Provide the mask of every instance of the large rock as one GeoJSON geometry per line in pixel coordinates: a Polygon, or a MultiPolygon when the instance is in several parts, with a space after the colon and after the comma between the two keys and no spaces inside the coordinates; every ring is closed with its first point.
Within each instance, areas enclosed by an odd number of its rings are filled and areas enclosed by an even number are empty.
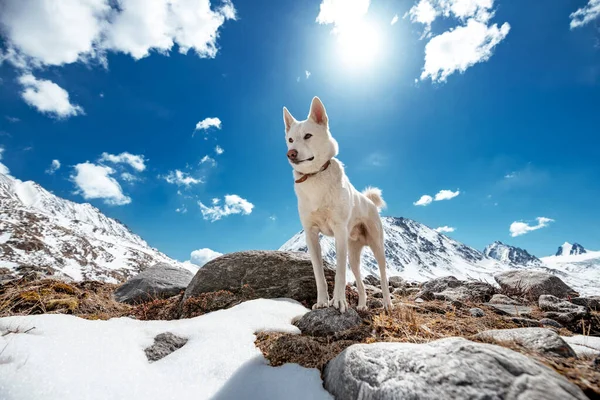
{"type": "MultiPolygon", "coordinates": [[[[306,253],[278,251],[245,251],[223,255],[206,263],[195,275],[185,291],[184,299],[205,293],[226,290],[237,294],[245,284],[259,298],[291,298],[311,305],[316,302],[317,294],[316,283],[310,258],[306,253]]],[[[326,279],[332,283],[336,274],[327,263],[325,270],[326,279]]]]}
{"type": "Polygon", "coordinates": [[[571,302],[577,305],[584,306],[591,309],[596,311],[600,311],[600,296],[591,296],[587,297],[576,297],[571,299],[571,302]]]}
{"type": "Polygon", "coordinates": [[[572,336],[561,336],[574,350],[579,356],[592,356],[596,355],[600,356],[600,337],[596,337],[584,335],[576,335],[572,336]]]}
{"type": "Polygon", "coordinates": [[[315,336],[324,336],[331,335],[349,329],[356,327],[362,324],[362,319],[355,310],[350,308],[343,314],[333,307],[328,308],[312,310],[302,316],[295,324],[300,330],[304,334],[315,336]]]}
{"type": "Polygon", "coordinates": [[[484,282],[476,281],[461,281],[452,276],[448,276],[434,279],[424,283],[420,292],[415,296],[428,300],[442,300],[466,302],[483,302],[487,301],[493,296],[495,291],[494,287],[484,282]]]}
{"type": "Polygon", "coordinates": [[[544,355],[563,357],[576,357],[574,350],[556,333],[548,329],[536,327],[530,327],[528,328],[502,329],[484,331],[474,336],[474,338],[495,342],[498,344],[507,343],[515,343],[525,348],[544,355]]]}
{"type": "Polygon", "coordinates": [[[550,294],[562,298],[566,298],[569,296],[578,296],[577,292],[566,284],[558,277],[542,271],[524,270],[511,270],[500,273],[494,276],[494,278],[503,290],[507,292],[525,297],[531,300],[537,300],[540,295],[550,294]]]}
{"type": "Polygon", "coordinates": [[[577,305],[565,300],[562,300],[555,296],[549,295],[543,295],[539,297],[538,304],[540,309],[547,312],[543,315],[547,318],[550,318],[564,324],[569,324],[577,319],[586,317],[590,311],[584,306],[577,305]]]}
{"type": "Polygon", "coordinates": [[[393,288],[403,288],[406,284],[405,280],[402,277],[398,276],[392,276],[388,278],[389,284],[389,286],[393,288]]]}
{"type": "Polygon", "coordinates": [[[490,300],[489,299],[489,303],[493,304],[512,305],[519,305],[521,304],[517,301],[505,295],[501,294],[494,294],[490,300]]]}
{"type": "Polygon", "coordinates": [[[363,283],[366,284],[368,284],[376,287],[380,286],[380,279],[375,276],[371,274],[368,274],[370,275],[366,275],[363,279],[363,283]]]}
{"type": "Polygon", "coordinates": [[[335,398],[348,400],[357,399],[385,400],[390,399],[436,400],[441,399],[536,399],[555,400],[588,399],[580,389],[553,370],[517,352],[495,345],[472,342],[462,338],[448,338],[422,344],[398,343],[357,344],[346,349],[328,364],[324,373],[324,386],[335,398]]]}
{"type": "Polygon", "coordinates": [[[483,304],[489,307],[498,314],[503,315],[509,315],[517,317],[524,316],[526,317],[531,316],[532,311],[533,311],[532,307],[527,306],[513,305],[499,304],[485,303],[483,304]]]}
{"type": "Polygon", "coordinates": [[[149,301],[159,298],[166,298],[176,295],[185,289],[193,278],[193,274],[187,270],[164,263],[159,263],[150,267],[129,279],[115,291],[114,296],[117,301],[131,304],[149,301]]]}

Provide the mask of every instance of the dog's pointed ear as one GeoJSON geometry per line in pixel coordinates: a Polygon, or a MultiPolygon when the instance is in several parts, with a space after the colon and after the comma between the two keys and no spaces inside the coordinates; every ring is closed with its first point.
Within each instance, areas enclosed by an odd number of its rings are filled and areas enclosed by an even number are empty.
{"type": "Polygon", "coordinates": [[[326,111],[324,106],[320,99],[316,95],[312,101],[310,110],[308,118],[319,124],[327,126],[328,124],[328,119],[326,111]]]}
{"type": "Polygon", "coordinates": [[[291,127],[295,122],[297,122],[285,106],[283,108],[283,116],[285,127],[285,132],[287,133],[291,127]]]}

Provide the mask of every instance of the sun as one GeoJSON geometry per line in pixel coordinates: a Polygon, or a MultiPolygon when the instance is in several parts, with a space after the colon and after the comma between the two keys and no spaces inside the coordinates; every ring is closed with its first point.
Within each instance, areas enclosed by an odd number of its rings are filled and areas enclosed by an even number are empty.
{"type": "Polygon", "coordinates": [[[362,69],[373,66],[382,58],[382,36],[380,31],[375,24],[364,21],[360,21],[355,24],[344,26],[344,29],[339,29],[337,33],[337,44],[338,56],[345,67],[353,69],[362,69]]]}

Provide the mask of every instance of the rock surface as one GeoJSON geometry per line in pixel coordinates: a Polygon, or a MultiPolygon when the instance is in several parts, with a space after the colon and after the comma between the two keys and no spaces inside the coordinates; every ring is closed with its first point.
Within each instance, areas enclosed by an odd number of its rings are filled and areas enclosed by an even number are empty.
{"type": "Polygon", "coordinates": [[[494,294],[490,300],[489,299],[489,303],[493,304],[514,305],[520,305],[521,303],[505,295],[501,294],[494,294]]]}
{"type": "Polygon", "coordinates": [[[545,272],[519,269],[520,270],[511,270],[500,273],[493,277],[503,290],[512,293],[518,294],[533,300],[538,299],[540,295],[550,294],[562,298],[566,298],[569,296],[577,295],[577,292],[556,276],[545,272]]]}
{"type": "MultiPolygon", "coordinates": [[[[240,291],[243,285],[247,285],[257,297],[266,298],[290,298],[300,302],[305,301],[310,306],[316,302],[317,292],[313,269],[309,256],[304,253],[277,251],[245,251],[223,255],[205,264],[196,274],[185,291],[184,299],[204,293],[226,290],[236,293],[240,291]]],[[[325,269],[326,280],[333,282],[335,273],[327,263],[325,269]]]]}
{"type": "Polygon", "coordinates": [[[153,345],[149,347],[144,350],[149,362],[157,361],[163,358],[184,346],[187,343],[187,339],[175,335],[169,332],[165,332],[160,334],[155,337],[153,345]]]}
{"type": "Polygon", "coordinates": [[[389,286],[392,288],[403,288],[406,284],[405,280],[402,277],[398,276],[392,276],[388,279],[389,283],[389,286]]]}
{"type": "Polygon", "coordinates": [[[494,287],[484,282],[474,281],[461,281],[452,276],[437,278],[424,283],[420,292],[416,295],[426,300],[442,300],[468,302],[481,302],[488,301],[493,295],[495,291],[494,287]]]}
{"type": "Polygon", "coordinates": [[[500,304],[485,303],[483,304],[493,309],[497,313],[501,315],[522,316],[529,316],[533,310],[530,306],[526,306],[500,304]]]}
{"type": "Polygon", "coordinates": [[[138,303],[152,300],[158,298],[165,298],[176,295],[185,289],[193,278],[193,274],[190,271],[164,263],[159,263],[150,267],[129,279],[115,291],[114,296],[117,301],[127,303],[138,303]]]}
{"type": "Polygon", "coordinates": [[[472,308],[468,310],[470,311],[469,312],[473,317],[477,317],[477,318],[486,316],[485,315],[485,313],[482,309],[478,308],[472,308]]]}
{"type": "Polygon", "coordinates": [[[527,328],[501,329],[484,331],[474,336],[474,338],[493,342],[500,344],[507,342],[510,343],[515,343],[525,348],[536,352],[545,355],[563,357],[576,357],[575,351],[556,333],[546,328],[531,327],[527,328]]]}
{"type": "Polygon", "coordinates": [[[424,344],[398,343],[357,344],[346,349],[328,364],[324,373],[324,387],[338,399],[372,399],[376,400],[393,399],[505,399],[509,400],[528,399],[563,400],[578,399],[588,399],[581,390],[554,371],[521,354],[499,346],[473,342],[460,338],[447,338],[424,344]]]}
{"type": "Polygon", "coordinates": [[[304,334],[315,336],[325,336],[353,328],[362,324],[362,319],[354,309],[350,308],[343,314],[333,307],[328,308],[312,310],[302,316],[295,324],[300,330],[304,334]]]}
{"type": "Polygon", "coordinates": [[[370,275],[366,275],[363,279],[363,283],[366,284],[371,285],[376,287],[380,286],[380,279],[374,276],[375,275],[368,274],[370,275]]]}
{"type": "Polygon", "coordinates": [[[577,305],[584,306],[591,309],[596,311],[600,311],[600,296],[591,296],[587,297],[576,297],[571,299],[572,303],[577,305]]]}
{"type": "Polygon", "coordinates": [[[568,301],[559,299],[558,297],[550,295],[543,295],[539,297],[538,303],[541,310],[546,311],[544,315],[546,318],[550,318],[567,325],[577,319],[585,317],[588,315],[588,310],[586,307],[574,304],[568,301]]]}
{"type": "Polygon", "coordinates": [[[548,318],[543,318],[539,320],[540,324],[551,327],[559,329],[563,327],[560,323],[552,319],[548,318]]]}
{"type": "Polygon", "coordinates": [[[596,337],[581,335],[575,335],[573,336],[562,336],[563,339],[571,346],[578,356],[583,356],[596,355],[600,356],[600,337],[596,337]]]}

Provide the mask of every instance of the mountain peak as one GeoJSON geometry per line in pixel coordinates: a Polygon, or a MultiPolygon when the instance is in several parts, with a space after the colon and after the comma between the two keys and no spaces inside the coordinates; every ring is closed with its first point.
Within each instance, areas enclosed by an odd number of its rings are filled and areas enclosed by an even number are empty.
{"type": "Polygon", "coordinates": [[[525,250],[517,247],[505,244],[499,241],[495,241],[484,249],[484,255],[497,260],[506,264],[524,266],[541,266],[542,262],[536,257],[532,255],[525,250]]]}
{"type": "Polygon", "coordinates": [[[557,256],[576,255],[583,254],[587,252],[583,246],[577,243],[570,244],[569,242],[565,242],[563,245],[559,246],[559,247],[555,255],[557,256]]]}

